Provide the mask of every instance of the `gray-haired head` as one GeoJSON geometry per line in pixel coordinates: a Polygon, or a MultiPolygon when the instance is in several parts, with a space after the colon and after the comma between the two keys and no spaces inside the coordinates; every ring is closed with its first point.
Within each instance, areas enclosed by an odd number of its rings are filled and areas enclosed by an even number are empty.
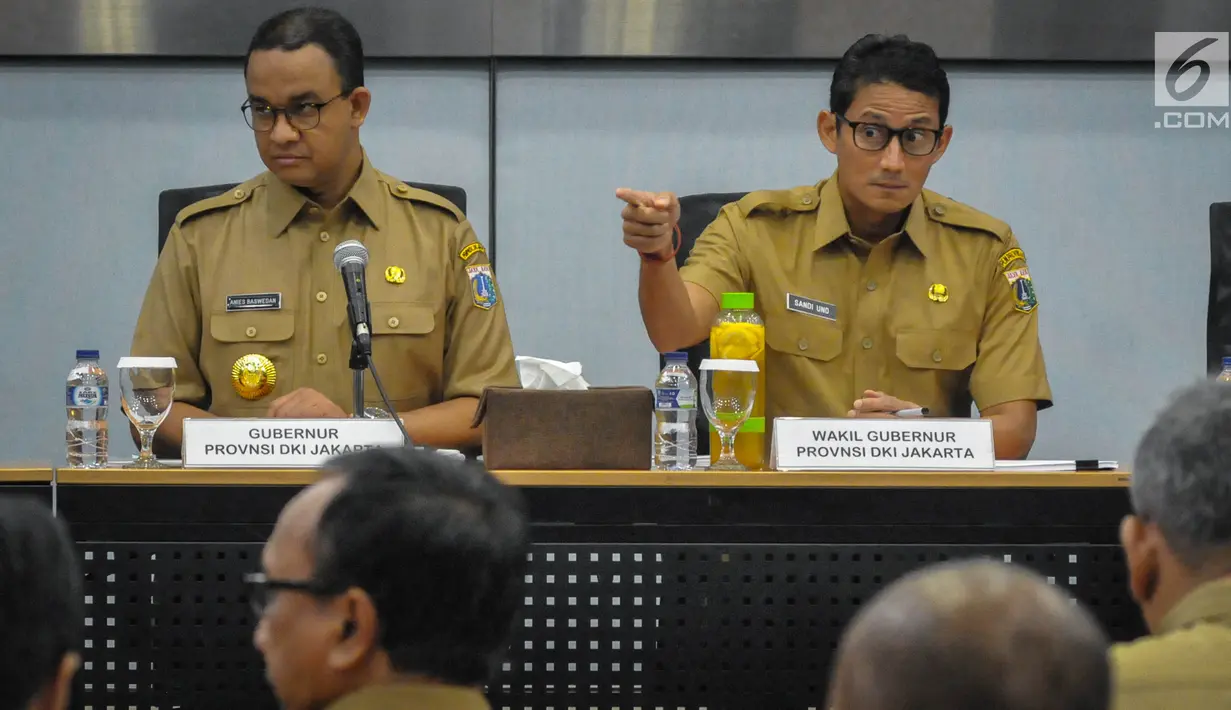
{"type": "Polygon", "coordinates": [[[1090,614],[1032,571],[996,561],[972,560],[930,566],[906,576],[882,591],[859,613],[843,635],[831,684],[829,708],[846,710],[1107,710],[1111,686],[1106,637],[1090,614]]]}
{"type": "Polygon", "coordinates": [[[1135,512],[1146,521],[1157,525],[1168,545],[1185,566],[1198,570],[1213,558],[1226,558],[1231,551],[1231,383],[1202,381],[1183,390],[1160,412],[1139,443],[1132,471],[1131,496],[1135,512]]]}

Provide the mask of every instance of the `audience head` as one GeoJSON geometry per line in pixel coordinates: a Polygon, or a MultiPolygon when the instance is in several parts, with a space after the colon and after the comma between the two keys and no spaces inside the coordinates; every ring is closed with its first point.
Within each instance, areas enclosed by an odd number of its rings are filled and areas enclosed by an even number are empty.
{"type": "Polygon", "coordinates": [[[422,450],[377,448],[342,456],[326,463],[321,481],[299,493],[282,511],[262,555],[263,574],[253,579],[254,602],[261,616],[253,640],[266,659],[268,679],[285,707],[294,710],[321,707],[363,686],[403,678],[418,678],[456,686],[478,686],[486,682],[504,649],[520,606],[528,545],[528,527],[520,496],[479,466],[422,450]]]}
{"type": "Polygon", "coordinates": [[[1090,614],[1031,571],[994,561],[966,561],[936,565],[908,575],[883,590],[858,614],[844,634],[836,660],[827,708],[840,710],[1106,710],[1109,704],[1110,680],[1106,638],[1090,614]]]}
{"type": "Polygon", "coordinates": [[[1130,573],[1130,587],[1151,629],[1158,629],[1166,613],[1194,587],[1203,582],[1231,574],[1231,384],[1205,380],[1181,391],[1157,416],[1139,443],[1132,470],[1131,493],[1133,513],[1122,522],[1121,537],[1130,573]]]}
{"type": "Polygon", "coordinates": [[[371,94],[364,86],[364,62],[362,42],[355,28],[335,10],[309,7],[283,11],[262,23],[251,40],[244,66],[248,97],[244,115],[253,129],[259,153],[267,168],[288,184],[320,193],[337,187],[338,183],[349,185],[355,174],[346,174],[360,150],[357,134],[370,108],[371,94]]]}
{"type": "Polygon", "coordinates": [[[847,212],[858,211],[884,215],[895,214],[909,207],[920,192],[933,164],[944,154],[953,131],[946,124],[949,105],[949,83],[934,51],[927,45],[902,36],[867,35],[853,44],[842,57],[833,75],[830,90],[830,110],[819,113],[817,130],[826,148],[837,157],[839,182],[847,212]],[[893,139],[888,130],[910,129],[893,139]]]}
{"type": "Polygon", "coordinates": [[[73,677],[79,665],[84,625],[84,604],[81,573],[76,550],[62,522],[54,518],[50,510],[41,504],[25,498],[0,497],[0,710],[62,710],[68,706],[73,677]]]}

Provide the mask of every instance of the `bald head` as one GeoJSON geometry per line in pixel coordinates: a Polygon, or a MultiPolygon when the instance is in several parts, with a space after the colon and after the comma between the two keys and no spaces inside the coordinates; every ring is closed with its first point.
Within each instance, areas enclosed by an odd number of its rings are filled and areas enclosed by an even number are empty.
{"type": "Polygon", "coordinates": [[[844,634],[836,662],[829,706],[837,710],[1107,710],[1109,703],[1109,668],[1106,655],[1107,640],[1091,616],[1034,573],[999,562],[973,561],[935,565],[904,577],[877,595],[855,618],[844,634]]]}

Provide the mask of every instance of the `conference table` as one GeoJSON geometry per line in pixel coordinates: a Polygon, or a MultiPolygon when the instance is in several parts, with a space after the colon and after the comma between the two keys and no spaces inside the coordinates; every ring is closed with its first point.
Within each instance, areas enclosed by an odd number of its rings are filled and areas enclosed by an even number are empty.
{"type": "MultiPolygon", "coordinates": [[[[1113,638],[1124,641],[1145,633],[1137,609],[1129,597],[1116,529],[1129,506],[1124,472],[824,472],[497,471],[495,475],[524,493],[534,526],[524,606],[507,656],[487,690],[494,708],[820,708],[835,646],[846,623],[875,592],[910,570],[939,561],[980,555],[1030,566],[1089,606],[1113,638]]],[[[88,617],[84,668],[78,678],[78,707],[201,707],[243,702],[243,708],[276,708],[250,640],[254,623],[241,577],[259,568],[261,547],[285,501],[316,478],[314,470],[118,469],[82,470],[18,465],[0,471],[0,489],[54,496],[57,513],[67,519],[82,554],[88,617]]]]}

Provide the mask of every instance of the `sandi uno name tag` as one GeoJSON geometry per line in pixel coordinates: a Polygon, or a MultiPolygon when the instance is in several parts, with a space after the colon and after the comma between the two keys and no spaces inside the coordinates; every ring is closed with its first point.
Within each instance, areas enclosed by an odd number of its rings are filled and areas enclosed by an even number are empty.
{"type": "Polygon", "coordinates": [[[226,296],[226,312],[267,310],[280,310],[282,306],[282,294],[278,291],[268,293],[236,294],[226,296]]]}
{"type": "Polygon", "coordinates": [[[836,306],[825,302],[801,296],[787,292],[786,297],[786,307],[788,311],[799,313],[832,321],[836,321],[837,317],[836,306]]]}
{"type": "Polygon", "coordinates": [[[183,461],[185,467],[242,468],[315,468],[334,456],[368,448],[404,446],[404,439],[396,423],[391,419],[320,419],[190,418],[183,421],[183,461]]]}

